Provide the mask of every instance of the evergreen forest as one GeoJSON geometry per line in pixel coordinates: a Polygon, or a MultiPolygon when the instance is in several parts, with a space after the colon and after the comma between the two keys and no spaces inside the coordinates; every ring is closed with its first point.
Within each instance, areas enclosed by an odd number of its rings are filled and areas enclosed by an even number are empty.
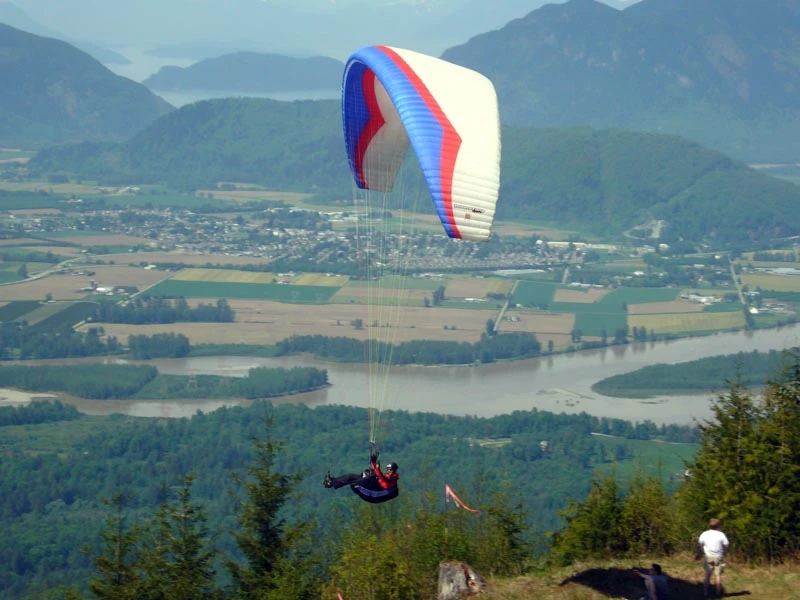
{"type": "Polygon", "coordinates": [[[758,398],[735,379],[714,401],[713,418],[692,428],[532,411],[485,418],[390,412],[390,433],[380,459],[400,463],[401,497],[384,505],[365,504],[347,489],[325,489],[321,484],[324,472],[360,471],[366,461],[366,411],[358,408],[259,403],[181,419],[86,416],[59,402],[39,401],[23,408],[0,407],[0,566],[0,582],[11,598],[248,598],[382,598],[427,599],[435,597],[439,562],[446,559],[464,560],[488,578],[510,577],[559,565],[612,558],[663,557],[692,550],[693,541],[710,516],[720,517],[734,545],[731,560],[754,564],[777,563],[794,557],[799,530],[794,516],[800,506],[800,357],[792,353],[758,398]],[[448,484],[477,515],[445,502],[444,485],[448,484]],[[401,580],[384,582],[383,573],[403,573],[401,580]]]}

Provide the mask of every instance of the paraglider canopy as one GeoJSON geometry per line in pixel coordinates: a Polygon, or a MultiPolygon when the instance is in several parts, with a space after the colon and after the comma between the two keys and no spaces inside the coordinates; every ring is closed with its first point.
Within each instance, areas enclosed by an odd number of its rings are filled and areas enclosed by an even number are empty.
{"type": "Polygon", "coordinates": [[[346,148],[351,171],[358,187],[383,192],[391,191],[409,145],[413,147],[444,230],[451,238],[484,241],[489,237],[499,190],[500,152],[499,118],[496,93],[492,84],[486,77],[472,70],[421,53],[385,46],[371,46],[357,51],[348,59],[343,76],[343,119],[346,148]]]}
{"type": "Polygon", "coordinates": [[[421,258],[415,239],[416,216],[432,204],[445,231],[450,238],[478,241],[489,240],[499,191],[500,157],[500,133],[497,97],[492,83],[481,73],[413,51],[385,46],[372,46],[360,49],[347,60],[343,76],[342,111],[346,152],[355,184],[354,204],[356,217],[353,228],[360,283],[364,293],[357,296],[366,306],[364,364],[369,370],[369,443],[376,452],[382,443],[382,412],[391,389],[388,381],[400,332],[408,333],[401,317],[403,310],[423,301],[408,294],[411,257],[421,258]],[[410,146],[414,151],[427,187],[427,194],[411,194],[398,176],[410,146]]]}

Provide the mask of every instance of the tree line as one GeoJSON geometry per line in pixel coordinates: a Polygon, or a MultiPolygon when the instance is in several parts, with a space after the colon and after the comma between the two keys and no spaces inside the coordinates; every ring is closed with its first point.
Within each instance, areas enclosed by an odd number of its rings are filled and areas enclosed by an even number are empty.
{"type": "Polygon", "coordinates": [[[725,389],[727,381],[738,380],[744,386],[750,388],[762,386],[779,370],[785,358],[785,352],[772,350],[764,353],[756,351],[710,357],[672,365],[662,364],[648,366],[629,373],[607,377],[592,386],[593,391],[609,396],[620,397],[646,397],[663,394],[688,393],[705,393],[709,391],[725,389]]]}
{"type": "Polygon", "coordinates": [[[669,494],[661,482],[651,477],[636,477],[624,488],[615,473],[607,471],[596,477],[585,500],[572,503],[562,514],[566,524],[555,536],[550,557],[562,563],[603,557],[667,556],[677,552],[691,552],[697,536],[711,517],[722,518],[726,533],[732,542],[732,557],[754,563],[777,563],[797,556],[800,525],[795,517],[800,505],[800,357],[796,351],[783,356],[783,365],[770,378],[760,397],[745,385],[745,376],[739,376],[730,380],[726,391],[719,394],[713,404],[713,418],[699,425],[701,439],[698,453],[687,464],[681,485],[669,494]]]}
{"type": "Polygon", "coordinates": [[[82,398],[102,400],[136,399],[223,398],[268,398],[318,389],[328,384],[327,371],[309,367],[277,368],[260,367],[251,369],[245,378],[206,375],[194,376],[161,375],[155,366],[140,365],[83,364],[64,366],[26,366],[13,364],[0,367],[0,386],[12,387],[34,392],[65,392],[82,398]]]}
{"type": "Polygon", "coordinates": [[[35,326],[30,326],[25,322],[0,322],[0,361],[17,360],[79,357],[117,354],[123,350],[116,336],[106,336],[102,327],[91,327],[84,333],[74,331],[72,323],[63,323],[50,330],[35,326]]]}
{"type": "MultiPolygon", "coordinates": [[[[534,334],[523,332],[492,335],[483,334],[479,342],[474,343],[425,340],[415,340],[398,344],[391,348],[389,344],[375,342],[375,354],[379,356],[392,356],[392,363],[400,365],[416,364],[423,365],[470,364],[477,362],[486,363],[498,360],[517,359],[533,357],[541,354],[541,345],[534,334]]],[[[360,362],[364,360],[366,345],[372,343],[345,337],[329,337],[318,335],[295,335],[280,341],[277,345],[278,354],[288,354],[308,352],[322,359],[346,362],[360,362]]]]}
{"type": "Polygon", "coordinates": [[[0,406],[0,426],[36,424],[80,419],[81,413],[72,405],[63,403],[57,400],[53,401],[47,400],[33,400],[28,404],[17,406],[0,406]]]}
{"type": "Polygon", "coordinates": [[[235,313],[226,299],[218,299],[215,304],[200,303],[195,308],[191,308],[184,297],[172,299],[152,296],[137,296],[131,300],[121,303],[103,303],[98,305],[92,316],[94,321],[108,323],[143,324],[164,324],[180,322],[235,322],[235,313]]]}

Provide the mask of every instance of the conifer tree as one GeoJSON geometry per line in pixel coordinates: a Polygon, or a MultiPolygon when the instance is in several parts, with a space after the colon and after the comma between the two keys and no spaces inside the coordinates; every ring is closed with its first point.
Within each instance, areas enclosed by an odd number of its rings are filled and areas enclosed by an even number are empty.
{"type": "Polygon", "coordinates": [[[613,472],[594,479],[590,492],[583,503],[573,502],[560,514],[566,521],[565,527],[554,535],[550,558],[561,564],[569,564],[575,560],[598,557],[619,556],[626,550],[620,527],[622,512],[622,502],[620,498],[616,478],[613,472]]]}
{"type": "Polygon", "coordinates": [[[152,524],[148,542],[142,551],[141,562],[143,591],[141,598],[195,600],[202,600],[215,597],[213,561],[216,553],[208,547],[208,531],[205,524],[207,519],[205,512],[191,500],[191,486],[195,477],[191,475],[182,478],[175,502],[162,504],[152,524]]]}
{"type": "Polygon", "coordinates": [[[676,536],[686,544],[686,549],[693,548],[695,539],[711,517],[722,518],[728,529],[747,528],[755,506],[744,509],[754,501],[753,492],[758,469],[752,459],[757,455],[756,440],[757,429],[761,416],[759,408],[748,390],[741,382],[741,376],[730,383],[728,391],[719,395],[712,406],[713,418],[699,426],[701,434],[701,444],[695,459],[687,465],[687,478],[675,496],[679,517],[676,528],[676,536]]]}
{"type": "Polygon", "coordinates": [[[473,566],[485,575],[502,575],[506,576],[522,574],[526,563],[531,555],[531,547],[527,537],[528,525],[526,512],[520,502],[513,503],[506,492],[502,491],[494,495],[489,505],[482,509],[480,517],[481,524],[477,538],[479,542],[474,550],[479,560],[473,566]]]}
{"type": "Polygon", "coordinates": [[[624,537],[628,553],[633,556],[655,556],[668,554],[672,547],[669,534],[671,529],[671,519],[666,491],[661,478],[646,477],[641,471],[636,473],[629,485],[628,492],[623,501],[621,520],[621,533],[624,537]]]}
{"type": "Polygon", "coordinates": [[[331,568],[331,579],[323,588],[323,599],[337,599],[337,591],[345,598],[356,598],[360,600],[422,600],[431,597],[431,592],[435,592],[435,583],[428,581],[430,589],[424,589],[423,572],[414,567],[414,558],[407,543],[408,531],[401,531],[406,527],[389,529],[377,534],[368,529],[353,531],[346,539],[342,556],[338,563],[331,568]]]}
{"type": "Polygon", "coordinates": [[[695,459],[689,466],[689,476],[676,495],[685,539],[692,541],[711,516],[722,519],[734,552],[743,559],[754,561],[776,561],[796,553],[800,546],[797,540],[800,533],[796,516],[800,508],[800,359],[797,354],[789,354],[789,365],[766,386],[760,401],[756,401],[739,381],[731,383],[727,394],[720,395],[713,407],[714,419],[701,426],[701,447],[695,459]]]}
{"type": "Polygon", "coordinates": [[[256,452],[255,463],[247,469],[248,479],[235,475],[235,481],[245,488],[246,499],[239,511],[240,530],[233,533],[235,540],[246,561],[244,565],[231,561],[226,564],[233,580],[234,592],[237,598],[265,600],[302,600],[315,597],[317,583],[310,565],[310,551],[305,548],[309,539],[310,523],[289,525],[281,511],[299,477],[279,473],[275,468],[275,456],[282,446],[268,438],[254,441],[256,452]]]}
{"type": "Polygon", "coordinates": [[[134,528],[128,528],[126,520],[126,505],[129,500],[123,493],[117,493],[109,500],[104,502],[112,510],[105,521],[105,527],[100,533],[102,544],[100,553],[93,555],[97,576],[89,582],[89,588],[93,595],[102,600],[139,600],[139,578],[136,571],[138,564],[136,549],[139,539],[139,532],[134,528]]]}
{"type": "Polygon", "coordinates": [[[773,380],[768,384],[763,396],[762,420],[759,424],[757,443],[750,461],[758,465],[758,469],[753,475],[753,486],[749,498],[757,516],[749,520],[747,533],[750,538],[747,548],[741,549],[755,557],[774,561],[796,554],[800,546],[800,528],[796,516],[800,510],[800,355],[789,355],[792,362],[773,380]]]}

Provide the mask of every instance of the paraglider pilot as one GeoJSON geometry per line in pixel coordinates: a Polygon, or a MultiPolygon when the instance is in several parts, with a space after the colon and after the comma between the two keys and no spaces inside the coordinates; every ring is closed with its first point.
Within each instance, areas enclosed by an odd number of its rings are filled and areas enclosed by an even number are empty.
{"type": "Polygon", "coordinates": [[[364,500],[373,503],[384,502],[398,496],[399,490],[397,485],[399,477],[397,464],[393,462],[388,463],[385,474],[381,470],[377,454],[371,454],[370,459],[370,468],[359,474],[346,474],[336,477],[331,477],[330,472],[326,473],[323,485],[327,488],[337,489],[349,485],[354,492],[364,500]]]}

